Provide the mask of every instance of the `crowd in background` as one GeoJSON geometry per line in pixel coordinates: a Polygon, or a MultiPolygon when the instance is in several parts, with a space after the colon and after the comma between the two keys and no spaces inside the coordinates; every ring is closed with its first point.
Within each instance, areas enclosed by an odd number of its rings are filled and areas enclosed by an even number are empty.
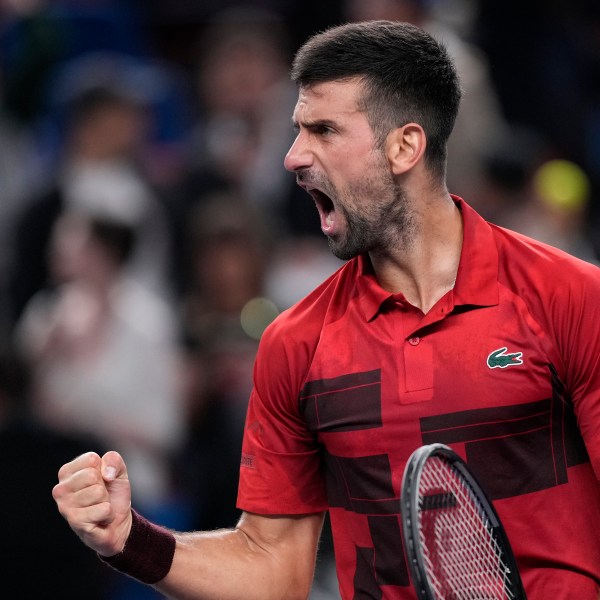
{"type": "MultiPolygon", "coordinates": [[[[132,482],[134,505],[153,520],[178,529],[211,529],[236,524],[235,500],[242,431],[255,353],[263,329],[277,316],[342,264],[329,253],[309,197],[300,191],[281,163],[294,135],[290,120],[297,93],[288,76],[293,50],[311,33],[344,21],[382,18],[412,21],[445,42],[457,62],[465,97],[449,147],[448,186],[491,221],[553,244],[593,263],[600,259],[600,6],[596,0],[503,0],[404,0],[268,1],[0,0],[0,471],[3,483],[0,505],[8,528],[0,543],[7,589],[20,590],[20,598],[130,600],[158,598],[157,593],[111,571],[80,545],[56,511],[50,494],[59,466],[82,451],[116,449],[125,456],[132,482]]],[[[337,598],[327,532],[312,600],[337,598]]]]}

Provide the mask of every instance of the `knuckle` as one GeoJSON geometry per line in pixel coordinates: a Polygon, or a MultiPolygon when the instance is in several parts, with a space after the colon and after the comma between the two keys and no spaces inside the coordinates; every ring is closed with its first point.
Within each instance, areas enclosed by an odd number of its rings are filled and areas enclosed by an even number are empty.
{"type": "Polygon", "coordinates": [[[86,459],[87,464],[92,467],[96,468],[100,467],[102,461],[100,457],[97,453],[93,452],[89,452],[84,455],[86,459]]]}
{"type": "Polygon", "coordinates": [[[57,502],[63,498],[65,492],[64,489],[65,486],[61,483],[59,483],[54,486],[52,490],[52,495],[53,499],[57,502]]]}
{"type": "Polygon", "coordinates": [[[102,483],[102,479],[100,471],[98,469],[90,467],[91,468],[86,468],[80,471],[80,482],[83,486],[88,487],[94,486],[102,483]]]}
{"type": "Polygon", "coordinates": [[[108,493],[106,489],[103,485],[96,484],[88,488],[88,502],[91,506],[91,504],[98,505],[102,503],[106,503],[108,498],[108,493]]]}
{"type": "Polygon", "coordinates": [[[59,470],[57,475],[60,482],[62,480],[66,477],[68,466],[68,465],[63,465],[59,470]]]}
{"type": "Polygon", "coordinates": [[[96,515],[98,520],[102,522],[106,522],[112,518],[112,508],[109,502],[102,502],[96,506],[96,515]]]}

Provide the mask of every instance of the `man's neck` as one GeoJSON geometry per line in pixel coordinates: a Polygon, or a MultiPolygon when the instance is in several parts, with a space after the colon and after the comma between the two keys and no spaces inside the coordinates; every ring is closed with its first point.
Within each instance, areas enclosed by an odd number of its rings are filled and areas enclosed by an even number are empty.
{"type": "Polygon", "coordinates": [[[411,238],[401,247],[392,248],[385,252],[370,253],[370,258],[379,284],[388,291],[403,294],[408,302],[420,309],[425,315],[455,284],[462,247],[463,231],[462,218],[459,210],[448,194],[426,203],[420,213],[415,216],[415,226],[411,238]]]}

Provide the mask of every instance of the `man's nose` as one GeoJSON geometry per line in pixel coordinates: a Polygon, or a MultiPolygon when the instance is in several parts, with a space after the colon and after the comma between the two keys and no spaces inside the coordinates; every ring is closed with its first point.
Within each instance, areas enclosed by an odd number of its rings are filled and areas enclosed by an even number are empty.
{"type": "Polygon", "coordinates": [[[304,136],[301,131],[297,136],[295,140],[286,155],[284,161],[284,165],[287,170],[293,172],[312,166],[312,162],[313,158],[304,136]]]}

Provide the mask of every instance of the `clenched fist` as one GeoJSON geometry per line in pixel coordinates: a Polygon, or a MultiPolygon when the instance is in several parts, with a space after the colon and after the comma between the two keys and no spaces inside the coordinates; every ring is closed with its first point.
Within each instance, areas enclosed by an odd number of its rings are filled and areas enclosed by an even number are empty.
{"type": "Polygon", "coordinates": [[[125,463],[117,452],[111,451],[101,457],[93,452],[86,453],[61,467],[58,474],[59,482],[53,489],[53,496],[63,517],[67,520],[70,526],[85,544],[103,556],[112,556],[122,551],[131,529],[131,490],[125,463]]]}

